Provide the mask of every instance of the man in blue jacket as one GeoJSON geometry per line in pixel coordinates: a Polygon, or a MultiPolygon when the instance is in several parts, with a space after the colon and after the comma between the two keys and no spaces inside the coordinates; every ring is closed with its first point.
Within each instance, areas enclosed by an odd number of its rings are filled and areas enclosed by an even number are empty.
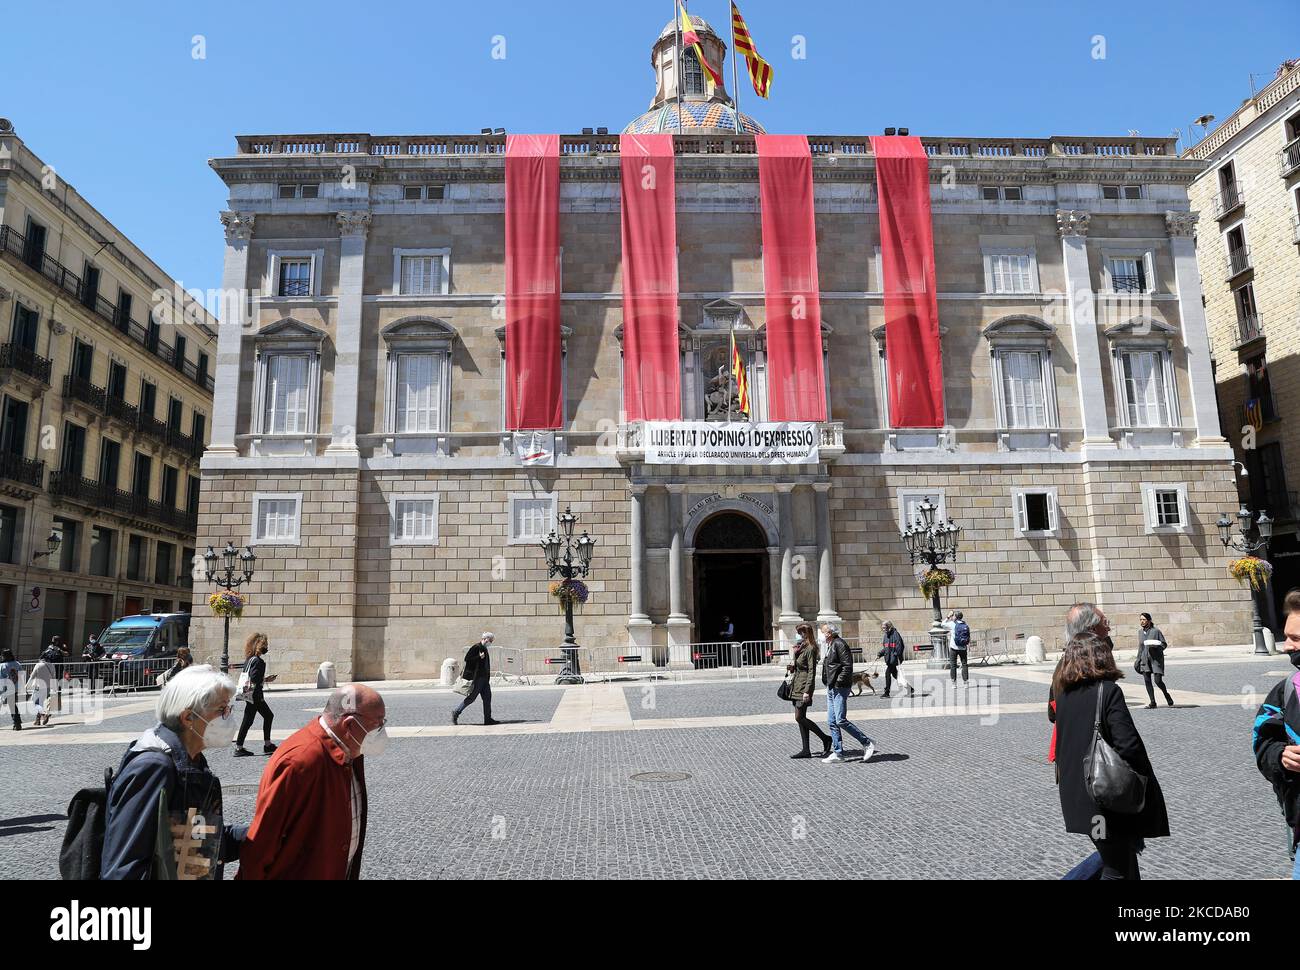
{"type": "Polygon", "coordinates": [[[1287,825],[1289,850],[1293,863],[1292,879],[1300,880],[1300,853],[1296,852],[1300,839],[1300,589],[1293,589],[1284,598],[1283,609],[1286,618],[1283,641],[1277,646],[1288,655],[1295,672],[1290,674],[1272,688],[1258,712],[1254,723],[1253,748],[1259,770],[1272,784],[1287,825]]]}
{"type": "Polygon", "coordinates": [[[915,695],[915,689],[905,682],[897,668],[903,661],[905,650],[905,643],[900,633],[890,621],[883,621],[882,626],[882,647],[877,656],[884,659],[886,670],[885,689],[881,697],[889,699],[893,680],[897,680],[899,684],[906,688],[910,697],[915,695]]]}

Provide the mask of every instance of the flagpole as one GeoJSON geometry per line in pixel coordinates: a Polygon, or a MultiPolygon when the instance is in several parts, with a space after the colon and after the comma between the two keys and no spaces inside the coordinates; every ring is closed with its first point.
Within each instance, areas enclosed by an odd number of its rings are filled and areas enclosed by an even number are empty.
{"type": "MultiPolygon", "coordinates": [[[[678,124],[678,133],[682,133],[682,84],[681,61],[682,54],[681,37],[681,18],[679,10],[679,0],[673,0],[674,4],[673,20],[675,27],[675,49],[674,60],[676,109],[678,124]]],[[[686,11],[683,5],[681,12],[686,11]]]]}
{"type": "Polygon", "coordinates": [[[739,87],[735,35],[735,22],[734,13],[729,11],[731,22],[731,52],[733,64],[733,104],[736,133],[741,135],[742,131],[739,103],[739,87]]]}

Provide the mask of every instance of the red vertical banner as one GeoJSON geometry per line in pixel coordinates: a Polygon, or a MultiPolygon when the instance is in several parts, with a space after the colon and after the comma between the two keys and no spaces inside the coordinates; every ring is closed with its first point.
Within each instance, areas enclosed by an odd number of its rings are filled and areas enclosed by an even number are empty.
{"type": "Polygon", "coordinates": [[[678,342],[678,296],[675,206],[675,160],[672,134],[622,135],[620,139],[623,300],[623,370],[625,420],[676,420],[681,418],[681,396],[678,342]]]}
{"type": "Polygon", "coordinates": [[[505,166],[506,315],[506,421],[508,430],[560,429],[562,425],[561,334],[558,215],[559,209],[559,135],[507,135],[505,166]]]}
{"type": "Polygon", "coordinates": [[[898,428],[936,428],[944,426],[943,374],[939,330],[930,195],[929,160],[919,138],[912,136],[873,136],[871,140],[876,163],[883,281],[890,426],[898,428]]]}
{"type": "Polygon", "coordinates": [[[768,418],[774,421],[825,421],[826,413],[812,171],[812,161],[806,136],[756,135],[759,169],[766,316],[767,380],[768,418]]]}

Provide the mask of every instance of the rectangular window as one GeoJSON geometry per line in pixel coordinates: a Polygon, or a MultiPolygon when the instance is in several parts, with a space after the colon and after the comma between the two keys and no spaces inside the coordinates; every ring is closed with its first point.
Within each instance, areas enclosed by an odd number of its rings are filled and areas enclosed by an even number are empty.
{"type": "Polygon", "coordinates": [[[130,293],[120,289],[116,309],[115,326],[123,333],[128,332],[131,319],[133,299],[130,293]]]}
{"type": "Polygon", "coordinates": [[[300,197],[304,199],[313,199],[319,197],[319,188],[318,184],[305,184],[300,187],[300,197]]]}
{"type": "Polygon", "coordinates": [[[1109,200],[1140,200],[1142,196],[1142,185],[1102,185],[1102,198],[1109,200]]]}
{"type": "Polygon", "coordinates": [[[1176,490],[1156,490],[1154,495],[1156,511],[1155,524],[1162,527],[1177,526],[1182,524],[1179,494],[1176,490]]]}
{"type": "Polygon", "coordinates": [[[992,293],[1028,293],[1034,291],[1033,259],[1029,254],[1013,253],[988,254],[989,280],[992,293]]]}
{"type": "Polygon", "coordinates": [[[101,486],[111,489],[117,489],[119,472],[121,447],[120,443],[101,436],[101,447],[98,480],[101,486]]]}
{"type": "Polygon", "coordinates": [[[69,422],[65,422],[60,467],[60,471],[67,475],[80,479],[84,471],[86,429],[69,422]]]}
{"type": "Polygon", "coordinates": [[[99,289],[100,271],[88,261],[85,261],[81,286],[80,299],[84,306],[92,310],[96,307],[99,289]]]}
{"type": "Polygon", "coordinates": [[[319,197],[319,184],[278,184],[277,189],[278,199],[313,199],[319,197]]]}
{"type": "Polygon", "coordinates": [[[21,304],[16,304],[12,331],[11,342],[31,352],[36,352],[39,315],[37,311],[21,304]]]}
{"type": "Polygon", "coordinates": [[[92,346],[78,339],[74,339],[73,353],[71,365],[72,378],[87,382],[91,382],[93,371],[93,361],[94,351],[92,346]]]}
{"type": "Polygon", "coordinates": [[[191,436],[196,446],[201,448],[205,444],[206,428],[206,416],[196,410],[192,416],[191,436]]]}
{"type": "Polygon", "coordinates": [[[89,571],[92,575],[106,577],[112,576],[113,572],[116,532],[110,529],[97,525],[92,527],[89,571]]]}
{"type": "Polygon", "coordinates": [[[436,545],[438,540],[437,518],[438,504],[437,496],[395,496],[391,501],[391,528],[390,537],[393,544],[405,544],[436,545]]]}
{"type": "Polygon", "coordinates": [[[131,535],[128,544],[127,569],[127,580],[140,582],[145,580],[144,569],[146,550],[146,539],[138,535],[131,535]]]}
{"type": "Polygon", "coordinates": [[[29,403],[5,395],[4,399],[3,416],[0,422],[0,450],[5,454],[25,458],[25,444],[29,414],[29,403]]]}
{"type": "Polygon", "coordinates": [[[173,366],[177,369],[183,372],[186,357],[187,341],[185,335],[177,334],[175,338],[172,357],[173,366]]]}
{"type": "Polygon", "coordinates": [[[430,354],[400,354],[397,360],[396,432],[401,433],[440,431],[442,355],[430,354]]]}
{"type": "Polygon", "coordinates": [[[116,361],[110,361],[107,389],[108,395],[118,401],[125,401],[127,370],[125,365],[116,361]]]}
{"type": "Polygon", "coordinates": [[[150,494],[151,484],[152,458],[148,454],[136,453],[134,465],[132,489],[133,494],[139,498],[148,499],[150,494]]]}
{"type": "Polygon", "coordinates": [[[402,256],[401,261],[401,270],[400,293],[404,295],[428,295],[444,293],[444,256],[402,256]]]}
{"type": "Polygon", "coordinates": [[[1020,201],[1022,197],[1022,188],[1018,186],[981,186],[981,198],[986,201],[1020,201]]]}
{"type": "Polygon", "coordinates": [[[16,564],[18,526],[18,508],[10,506],[0,506],[0,562],[16,564]]]}
{"type": "Polygon", "coordinates": [[[253,503],[253,543],[297,545],[299,541],[301,494],[277,494],[255,495],[253,503]]]}
{"type": "Polygon", "coordinates": [[[187,494],[186,509],[189,514],[197,516],[199,511],[200,489],[200,479],[195,476],[187,476],[187,494]]]}
{"type": "Polygon", "coordinates": [[[154,418],[156,410],[156,398],[157,390],[156,385],[142,378],[140,390],[139,412],[146,417],[154,418]]]}
{"type": "Polygon", "coordinates": [[[925,491],[914,489],[897,489],[897,496],[899,515],[899,532],[915,525],[920,517],[919,508],[924,501],[928,501],[937,507],[935,522],[946,519],[946,507],[944,493],[940,490],[925,491]]]}
{"type": "Polygon", "coordinates": [[[1145,518],[1148,533],[1159,531],[1185,531],[1189,526],[1187,488],[1185,484],[1156,483],[1158,484],[1142,484],[1141,489],[1145,518]]]}
{"type": "Polygon", "coordinates": [[[177,579],[175,557],[175,546],[169,543],[159,542],[156,551],[155,576],[155,584],[175,587],[177,579]]]}
{"type": "Polygon", "coordinates": [[[165,508],[174,509],[176,505],[179,471],[175,468],[164,464],[163,469],[161,502],[165,508]]]}
{"type": "Polygon", "coordinates": [[[167,415],[167,426],[169,430],[178,432],[182,429],[183,403],[181,399],[169,396],[167,415]]]}
{"type": "Polygon", "coordinates": [[[509,498],[510,532],[510,542],[514,544],[531,543],[539,541],[544,538],[555,528],[556,516],[556,498],[552,496],[540,496],[516,495],[509,498]]]}
{"type": "Polygon", "coordinates": [[[1016,536],[1054,534],[1057,529],[1057,498],[1055,489],[1027,490],[1016,490],[1015,495],[1016,536]]]}
{"type": "Polygon", "coordinates": [[[1128,426],[1134,428],[1166,427],[1171,425],[1168,392],[1165,378],[1164,353],[1159,351],[1128,351],[1120,353],[1121,367],[1128,426]]]}
{"type": "Polygon", "coordinates": [[[205,384],[208,376],[209,360],[209,354],[201,352],[197,355],[196,374],[196,381],[201,385],[205,384]]]}
{"type": "Polygon", "coordinates": [[[1111,284],[1111,291],[1117,293],[1135,292],[1140,293],[1145,292],[1147,288],[1145,261],[1142,257],[1134,256],[1112,257],[1107,260],[1111,284]]]}
{"type": "Polygon", "coordinates": [[[262,431],[271,434],[289,434],[306,433],[308,429],[308,402],[309,398],[308,377],[311,363],[307,354],[273,354],[266,357],[262,431]]]}
{"type": "Polygon", "coordinates": [[[287,297],[312,296],[311,281],[312,262],[310,258],[303,258],[283,258],[279,260],[279,277],[276,291],[278,296],[287,297]]]}
{"type": "Polygon", "coordinates": [[[1037,351],[1004,351],[999,353],[1004,407],[1008,429],[1044,428],[1048,426],[1046,398],[1043,376],[1043,362],[1042,353],[1037,351]]]}

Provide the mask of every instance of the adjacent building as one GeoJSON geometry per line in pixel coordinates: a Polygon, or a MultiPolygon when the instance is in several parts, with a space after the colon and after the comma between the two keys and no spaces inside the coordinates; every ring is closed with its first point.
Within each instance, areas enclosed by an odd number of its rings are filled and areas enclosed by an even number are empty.
{"type": "Polygon", "coordinates": [[[1241,499],[1257,512],[1265,511],[1277,521],[1270,556],[1276,569],[1273,584],[1276,599],[1300,584],[1300,544],[1296,541],[1300,499],[1291,484],[1300,485],[1300,59],[1283,63],[1273,80],[1183,154],[1205,167],[1190,189],[1191,206],[1200,213],[1196,239],[1223,426],[1245,473],[1238,480],[1241,499]]]}
{"type": "MultiPolygon", "coordinates": [[[[927,497],[964,529],[954,585],[944,594],[977,628],[1057,635],[1068,604],[1091,598],[1114,616],[1118,639],[1139,610],[1151,611],[1175,645],[1246,641],[1249,600],[1227,574],[1214,522],[1237,502],[1229,447],[1220,430],[1188,190],[1203,168],[1164,138],[1067,136],[1008,138],[921,136],[929,158],[947,425],[939,429],[894,427],[887,412],[885,322],[874,155],[866,135],[811,134],[828,418],[817,427],[817,461],[796,466],[658,464],[649,459],[644,426],[623,419],[619,137],[600,130],[560,137],[564,423],[554,440],[522,445],[504,428],[504,135],[330,133],[238,136],[236,153],[210,162],[228,187],[224,289],[249,294],[247,320],[220,330],[212,443],[204,458],[198,543],[251,542],[259,558],[245,619],[272,636],[280,660],[304,674],[328,658],[345,678],[426,675],[487,627],[507,646],[552,649],[563,630],[539,542],[567,506],[598,541],[577,633],[583,645],[634,645],[656,663],[691,666],[694,643],[716,640],[728,614],[740,640],[786,640],[799,620],[829,619],[870,640],[887,617],[920,643],[930,616],[899,534],[927,497]]],[[[750,377],[755,422],[767,420],[765,309],[756,147],[761,118],[739,115],[725,88],[708,89],[689,49],[678,65],[672,24],[653,42],[654,96],[626,129],[675,136],[682,415],[690,421],[726,420],[732,399],[719,382],[734,336],[750,377]]],[[[217,642],[222,624],[196,603],[196,636],[217,642]]],[[[721,62],[722,39],[697,17],[701,40],[721,62]]]]}
{"type": "Polygon", "coordinates": [[[199,460],[209,435],[217,322],[193,301],[178,298],[174,281],[21,140],[10,122],[0,119],[0,434],[0,644],[29,659],[56,633],[77,647],[120,615],[152,611],[188,611],[193,590],[191,574],[199,500],[199,460]]]}

